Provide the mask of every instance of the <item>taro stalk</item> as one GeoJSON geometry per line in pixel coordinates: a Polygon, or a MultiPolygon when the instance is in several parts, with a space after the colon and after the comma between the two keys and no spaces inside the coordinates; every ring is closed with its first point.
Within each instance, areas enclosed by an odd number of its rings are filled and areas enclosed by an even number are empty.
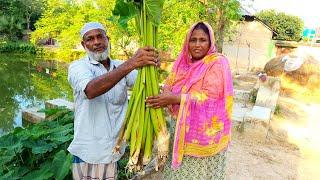
{"type": "MultiPolygon", "coordinates": [[[[148,66],[139,69],[138,74],[129,103],[124,123],[121,129],[115,151],[119,151],[120,145],[124,141],[130,144],[130,156],[128,164],[130,170],[138,171],[142,169],[143,165],[147,165],[151,159],[153,145],[155,140],[157,147],[157,165],[163,165],[167,158],[168,153],[169,137],[162,109],[156,109],[150,108],[145,105],[145,101],[146,97],[159,94],[159,75],[155,66],[148,66]]],[[[118,20],[119,24],[126,28],[128,20],[133,17],[135,18],[136,26],[140,36],[140,44],[143,46],[151,46],[157,48],[157,28],[159,24],[164,0],[117,0],[113,13],[116,16],[120,16],[118,20]]]]}

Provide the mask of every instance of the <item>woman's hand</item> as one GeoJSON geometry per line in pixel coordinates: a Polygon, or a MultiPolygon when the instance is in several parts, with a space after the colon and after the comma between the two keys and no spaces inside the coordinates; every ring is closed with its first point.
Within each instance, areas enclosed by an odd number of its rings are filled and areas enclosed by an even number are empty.
{"type": "Polygon", "coordinates": [[[153,96],[147,97],[146,102],[147,106],[154,108],[158,108],[165,107],[169,105],[178,104],[180,104],[180,99],[181,99],[180,95],[176,95],[171,93],[172,92],[164,92],[166,93],[162,93],[156,96],[153,96]]]}

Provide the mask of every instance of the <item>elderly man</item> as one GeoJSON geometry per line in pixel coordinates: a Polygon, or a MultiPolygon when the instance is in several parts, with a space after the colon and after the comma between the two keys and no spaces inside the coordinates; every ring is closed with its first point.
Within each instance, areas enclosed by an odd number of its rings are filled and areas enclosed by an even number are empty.
{"type": "Polygon", "coordinates": [[[115,145],[118,134],[123,122],[128,104],[127,97],[127,88],[133,85],[137,73],[135,69],[147,65],[156,65],[157,59],[154,49],[150,47],[145,47],[138,50],[133,57],[122,63],[122,62],[110,59],[109,52],[108,39],[105,28],[99,23],[93,22],[85,24],[80,32],[82,39],[81,43],[86,51],[87,56],[72,63],[69,67],[68,76],[68,80],[73,89],[75,105],[74,138],[68,149],[70,153],[74,155],[73,168],[73,175],[74,179],[116,179],[117,169],[116,163],[121,157],[124,151],[122,146],[120,154],[113,154],[112,151],[115,145]]]}

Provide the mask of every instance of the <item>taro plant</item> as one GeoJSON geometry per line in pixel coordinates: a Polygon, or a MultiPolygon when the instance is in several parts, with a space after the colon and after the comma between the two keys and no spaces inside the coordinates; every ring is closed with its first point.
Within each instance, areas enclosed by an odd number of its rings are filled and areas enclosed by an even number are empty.
{"type": "MultiPolygon", "coordinates": [[[[150,108],[145,105],[145,101],[146,97],[159,94],[159,71],[153,66],[148,66],[139,69],[138,74],[129,103],[124,125],[121,130],[117,145],[114,151],[118,151],[123,141],[128,143],[130,146],[130,155],[128,165],[129,170],[139,171],[150,162],[151,158],[154,141],[156,142],[158,150],[157,155],[158,164],[163,164],[167,157],[169,140],[169,134],[167,130],[166,124],[162,109],[156,109],[150,108]]],[[[119,24],[126,28],[128,20],[135,17],[136,27],[140,37],[140,46],[152,46],[157,48],[157,29],[160,23],[160,19],[162,11],[164,0],[117,0],[113,13],[118,19],[119,24]]]]}
{"type": "Polygon", "coordinates": [[[8,180],[19,179],[31,180],[54,179],[71,179],[71,173],[72,155],[67,152],[67,148],[73,137],[73,113],[67,110],[58,109],[54,110],[47,110],[47,114],[58,114],[51,116],[52,121],[44,121],[40,123],[30,125],[25,128],[17,127],[12,132],[0,137],[0,179],[8,180]]]}

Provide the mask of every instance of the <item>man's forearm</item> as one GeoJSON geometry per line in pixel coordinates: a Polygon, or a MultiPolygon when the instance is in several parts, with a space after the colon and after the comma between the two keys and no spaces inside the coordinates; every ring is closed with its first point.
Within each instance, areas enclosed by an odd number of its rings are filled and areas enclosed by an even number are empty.
{"type": "Polygon", "coordinates": [[[124,77],[134,69],[133,65],[126,61],[126,62],[122,64],[115,69],[107,73],[97,77],[90,81],[87,86],[85,90],[86,96],[87,94],[88,99],[92,99],[105,93],[111,89],[113,87],[124,77]]]}

